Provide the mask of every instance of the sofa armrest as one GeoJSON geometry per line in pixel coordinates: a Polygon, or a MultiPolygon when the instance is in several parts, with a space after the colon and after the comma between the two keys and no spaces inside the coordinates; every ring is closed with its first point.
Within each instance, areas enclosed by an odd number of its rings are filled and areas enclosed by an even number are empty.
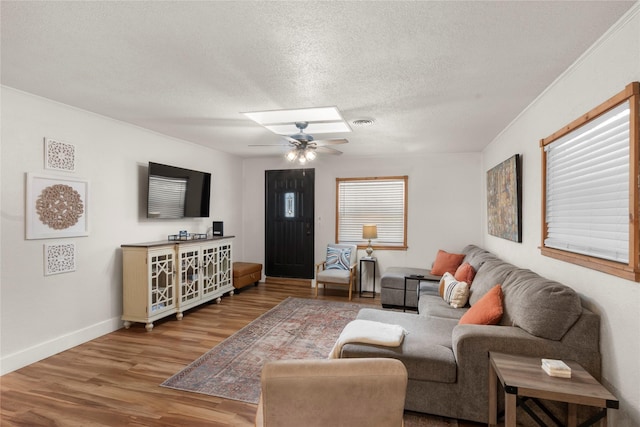
{"type": "Polygon", "coordinates": [[[452,347],[458,364],[467,362],[469,358],[477,358],[479,354],[488,355],[490,351],[531,356],[545,356],[558,351],[561,346],[559,342],[549,340],[533,336],[520,328],[512,326],[480,325],[463,324],[455,326],[452,336],[452,347]]]}
{"type": "Polygon", "coordinates": [[[600,373],[600,361],[599,354],[592,351],[591,346],[586,344],[582,347],[571,346],[561,341],[556,341],[534,336],[516,326],[496,326],[463,324],[455,327],[452,334],[452,347],[459,369],[459,374],[468,369],[488,371],[488,355],[490,351],[534,357],[540,357],[573,360],[579,363],[588,371],[597,378],[600,373]]]}

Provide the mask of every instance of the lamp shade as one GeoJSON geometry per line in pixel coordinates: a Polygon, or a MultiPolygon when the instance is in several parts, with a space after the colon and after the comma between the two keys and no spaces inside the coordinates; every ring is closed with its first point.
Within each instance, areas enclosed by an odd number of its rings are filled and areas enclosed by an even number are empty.
{"type": "Polygon", "coordinates": [[[376,239],[377,237],[377,225],[375,224],[364,224],[363,227],[363,231],[362,238],[365,239],[376,239]]]}

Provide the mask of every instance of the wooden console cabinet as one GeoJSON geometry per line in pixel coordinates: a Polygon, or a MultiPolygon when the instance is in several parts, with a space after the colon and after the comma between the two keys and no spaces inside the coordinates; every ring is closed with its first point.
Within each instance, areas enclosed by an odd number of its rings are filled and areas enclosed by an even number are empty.
{"type": "Polygon", "coordinates": [[[122,245],[123,261],[123,313],[122,318],[125,328],[129,328],[132,322],[145,323],[146,330],[151,331],[155,320],[174,314],[178,320],[182,319],[184,311],[208,301],[215,300],[219,303],[225,293],[233,294],[232,253],[232,236],[209,239],[171,242],[158,242],[122,245]]]}

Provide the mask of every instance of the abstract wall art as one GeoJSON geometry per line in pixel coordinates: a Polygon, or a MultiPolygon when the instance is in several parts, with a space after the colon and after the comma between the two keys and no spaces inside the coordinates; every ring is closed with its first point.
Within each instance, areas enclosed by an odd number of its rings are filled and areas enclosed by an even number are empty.
{"type": "Polygon", "coordinates": [[[487,211],[488,233],[498,237],[517,242],[522,242],[521,185],[520,155],[516,154],[488,171],[486,179],[487,191],[487,211]]]}

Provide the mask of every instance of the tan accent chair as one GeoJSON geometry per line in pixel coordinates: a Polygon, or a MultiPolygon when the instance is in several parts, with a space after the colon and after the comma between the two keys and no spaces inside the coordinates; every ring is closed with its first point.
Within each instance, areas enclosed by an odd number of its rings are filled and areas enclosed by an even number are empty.
{"type": "Polygon", "coordinates": [[[328,427],[399,427],[403,426],[403,418],[407,381],[407,372],[402,362],[388,358],[364,358],[358,359],[290,360],[267,362],[263,367],[261,380],[262,390],[255,421],[256,427],[328,427]]]}
{"type": "Polygon", "coordinates": [[[355,286],[355,279],[357,267],[357,245],[335,244],[329,244],[326,248],[347,249],[351,249],[348,265],[349,266],[348,270],[338,269],[327,269],[327,260],[324,261],[316,265],[315,297],[318,297],[318,292],[319,284],[322,283],[325,288],[327,284],[348,286],[349,292],[349,300],[352,300],[352,293],[355,286]]]}

